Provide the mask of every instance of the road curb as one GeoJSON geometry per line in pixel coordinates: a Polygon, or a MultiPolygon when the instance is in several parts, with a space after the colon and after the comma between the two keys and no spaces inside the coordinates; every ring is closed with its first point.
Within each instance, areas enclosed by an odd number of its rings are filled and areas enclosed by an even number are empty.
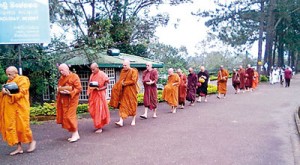
{"type": "Polygon", "coordinates": [[[298,133],[300,136],[300,120],[299,116],[300,112],[300,108],[299,106],[297,111],[296,109],[295,116],[295,120],[298,133]]]}

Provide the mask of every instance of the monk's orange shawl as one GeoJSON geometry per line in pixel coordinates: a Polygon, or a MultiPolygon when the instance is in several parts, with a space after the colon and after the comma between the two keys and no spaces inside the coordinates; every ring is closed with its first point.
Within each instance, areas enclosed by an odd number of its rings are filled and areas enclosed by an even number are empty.
{"type": "Polygon", "coordinates": [[[30,83],[29,79],[25,76],[21,76],[17,75],[13,80],[8,80],[7,83],[14,82],[18,85],[19,89],[19,93],[13,94],[11,96],[4,94],[0,91],[0,128],[2,135],[3,140],[7,142],[11,146],[16,144],[20,142],[23,143],[30,143],[32,140],[32,132],[30,128],[30,110],[29,91],[30,83]]]}
{"type": "Polygon", "coordinates": [[[179,98],[179,103],[184,103],[186,99],[187,91],[187,79],[186,75],[182,74],[180,77],[180,83],[178,89],[178,93],[179,91],[178,96],[179,94],[178,98],[179,96],[178,100],[179,98]]]}
{"type": "MultiPolygon", "coordinates": [[[[110,122],[110,114],[106,98],[106,89],[100,90],[99,90],[88,88],[89,102],[89,106],[88,110],[94,122],[94,124],[95,128],[99,129],[110,122]]],[[[97,73],[92,73],[91,77],[90,75],[89,83],[92,81],[98,82],[98,88],[102,88],[103,87],[107,84],[109,83],[109,79],[107,75],[102,71],[99,70],[97,73]]]]}
{"type": "Polygon", "coordinates": [[[259,82],[259,75],[257,71],[254,71],[253,81],[252,84],[252,88],[254,88],[254,90],[257,86],[259,82]]]}
{"type": "Polygon", "coordinates": [[[226,69],[222,69],[224,70],[220,70],[218,73],[217,86],[217,88],[219,93],[222,94],[226,94],[227,90],[227,82],[229,74],[227,70],[226,69]]]}
{"type": "Polygon", "coordinates": [[[118,80],[114,86],[113,86],[111,95],[110,106],[114,107],[115,108],[119,108],[119,113],[120,117],[124,119],[128,117],[129,116],[135,116],[136,114],[137,107],[137,103],[138,83],[137,85],[138,79],[138,70],[134,68],[131,68],[127,70],[122,69],[119,80],[118,80]]]}
{"type": "Polygon", "coordinates": [[[178,106],[178,88],[180,81],[180,77],[176,74],[171,74],[173,75],[169,75],[168,78],[167,84],[165,86],[163,91],[162,98],[171,106],[178,106]],[[176,85],[172,85],[175,83],[176,83],[176,85]]]}
{"type": "Polygon", "coordinates": [[[60,94],[58,91],[56,99],[57,101],[57,105],[56,107],[57,111],[56,118],[57,124],[62,124],[62,127],[70,132],[74,132],[78,130],[78,125],[76,111],[77,113],[77,108],[79,100],[79,95],[82,89],[81,83],[79,78],[77,74],[73,73],[71,73],[67,76],[61,76],[58,82],[58,87],[67,86],[71,86],[72,88],[71,93],[69,94],[60,94]]]}

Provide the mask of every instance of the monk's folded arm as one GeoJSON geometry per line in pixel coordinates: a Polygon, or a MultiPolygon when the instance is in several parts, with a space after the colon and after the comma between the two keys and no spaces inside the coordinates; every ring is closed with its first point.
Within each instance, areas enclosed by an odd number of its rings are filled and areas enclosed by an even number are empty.
{"type": "Polygon", "coordinates": [[[135,83],[136,83],[138,79],[138,75],[134,72],[132,72],[132,76],[131,79],[126,80],[126,78],[124,82],[123,81],[123,86],[126,86],[135,85],[135,83]]]}
{"type": "Polygon", "coordinates": [[[78,78],[74,80],[76,81],[72,82],[74,83],[74,88],[70,93],[71,98],[73,98],[75,95],[80,93],[82,89],[80,81],[80,79],[78,78]]]}

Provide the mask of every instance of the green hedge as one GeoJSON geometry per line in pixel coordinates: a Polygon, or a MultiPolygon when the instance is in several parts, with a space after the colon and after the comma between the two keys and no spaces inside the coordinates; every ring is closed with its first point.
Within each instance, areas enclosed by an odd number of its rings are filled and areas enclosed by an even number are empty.
{"type": "Polygon", "coordinates": [[[208,89],[208,94],[216,94],[217,92],[217,86],[212,84],[208,84],[208,88],[207,91],[208,89]]]}
{"type": "Polygon", "coordinates": [[[260,78],[260,82],[267,82],[268,81],[268,77],[264,75],[261,75],[260,78]]]}
{"type": "MultiPolygon", "coordinates": [[[[31,117],[40,116],[55,116],[56,114],[56,107],[54,102],[52,103],[45,103],[42,105],[36,105],[31,107],[30,110],[30,115],[31,117]]],[[[77,114],[80,114],[88,112],[88,104],[84,103],[85,104],[79,104],[77,110],[77,114]]],[[[213,94],[217,92],[217,88],[215,85],[209,84],[208,87],[208,94],[213,94]]],[[[137,96],[139,106],[143,104],[143,93],[139,93],[137,96]]],[[[158,90],[158,102],[162,102],[163,101],[162,96],[162,90],[158,90]]]]}
{"type": "MultiPolygon", "coordinates": [[[[56,114],[56,108],[55,103],[44,103],[43,105],[39,105],[33,106],[30,108],[30,115],[31,117],[40,116],[55,116],[56,114]]],[[[77,110],[77,114],[79,114],[83,113],[88,112],[88,104],[79,104],[77,110]]]]}

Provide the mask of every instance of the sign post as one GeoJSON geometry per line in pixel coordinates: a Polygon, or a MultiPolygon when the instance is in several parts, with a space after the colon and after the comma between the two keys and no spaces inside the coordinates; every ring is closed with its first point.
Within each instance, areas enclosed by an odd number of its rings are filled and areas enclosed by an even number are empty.
{"type": "Polygon", "coordinates": [[[49,4],[48,0],[1,0],[0,3],[0,44],[18,44],[19,58],[19,68],[22,73],[21,62],[21,57],[20,48],[21,44],[28,43],[26,44],[35,43],[50,43],[50,34],[49,11],[49,4]]]}

